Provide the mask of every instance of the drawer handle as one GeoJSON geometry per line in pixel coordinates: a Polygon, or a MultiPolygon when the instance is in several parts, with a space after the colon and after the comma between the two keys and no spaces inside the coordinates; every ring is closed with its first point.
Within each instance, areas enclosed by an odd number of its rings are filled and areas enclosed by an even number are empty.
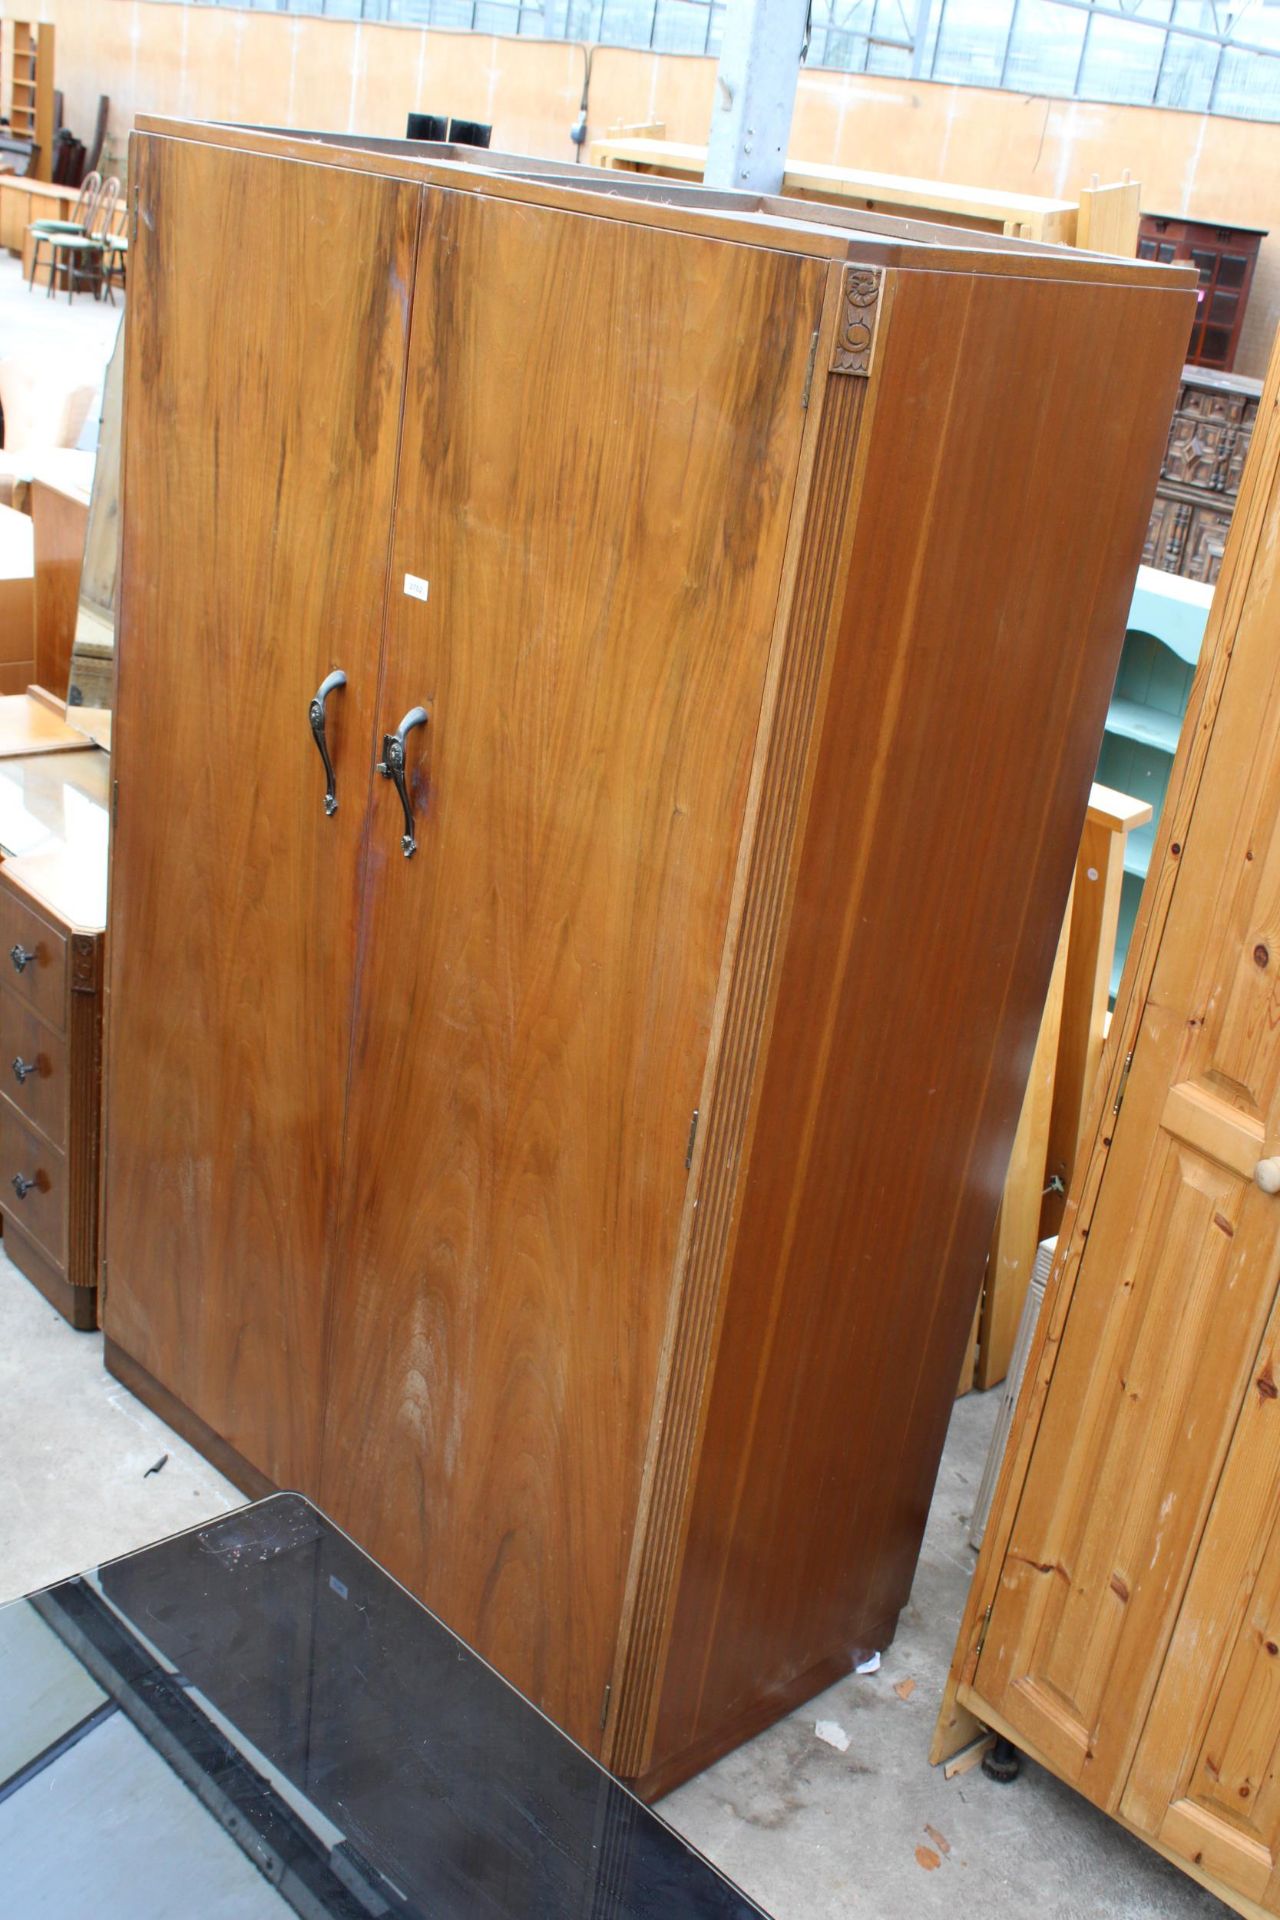
{"type": "Polygon", "coordinates": [[[28,1178],[20,1173],[13,1176],[11,1184],[19,1200],[24,1200],[28,1192],[38,1186],[38,1179],[28,1178]]]}
{"type": "Polygon", "coordinates": [[[26,1062],[19,1056],[12,1061],[12,1071],[16,1081],[20,1086],[24,1085],[26,1080],[39,1072],[39,1061],[26,1062]]]}
{"type": "Polygon", "coordinates": [[[35,962],[39,956],[37,950],[25,950],[18,942],[10,949],[10,957],[16,971],[21,974],[27,966],[35,962]]]}
{"type": "Polygon", "coordinates": [[[336,777],[327,742],[325,728],[325,706],[330,693],[347,685],[347,677],[344,671],[336,670],[325,677],[309,704],[309,720],[314,739],[322,759],[326,778],[326,789],[324,804],[326,815],[331,816],[337,812],[336,777]]]}
{"type": "Polygon", "coordinates": [[[406,858],[411,857],[416,850],[412,804],[407,791],[405,776],[406,736],[413,728],[426,725],[428,717],[425,709],[420,705],[407,712],[395,732],[383,736],[383,758],[377,764],[377,771],[384,777],[394,782],[404,812],[404,831],[401,841],[402,852],[406,858]]]}

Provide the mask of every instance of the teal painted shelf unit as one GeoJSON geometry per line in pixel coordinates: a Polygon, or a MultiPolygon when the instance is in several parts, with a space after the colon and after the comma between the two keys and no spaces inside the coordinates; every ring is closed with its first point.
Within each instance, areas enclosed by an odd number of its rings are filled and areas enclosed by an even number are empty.
{"type": "Polygon", "coordinates": [[[1206,625],[1213,587],[1144,566],[1140,568],[1097,770],[1097,781],[1150,803],[1154,810],[1151,822],[1128,835],[1111,995],[1114,1000],[1126,955],[1206,625]]]}

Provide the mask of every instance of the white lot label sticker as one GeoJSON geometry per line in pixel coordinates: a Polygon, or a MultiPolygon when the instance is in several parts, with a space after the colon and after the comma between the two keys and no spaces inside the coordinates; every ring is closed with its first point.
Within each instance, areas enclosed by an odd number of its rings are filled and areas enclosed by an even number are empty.
{"type": "Polygon", "coordinates": [[[429,581],[413,574],[407,573],[404,577],[404,591],[406,595],[425,602],[428,598],[429,588],[429,581]]]}

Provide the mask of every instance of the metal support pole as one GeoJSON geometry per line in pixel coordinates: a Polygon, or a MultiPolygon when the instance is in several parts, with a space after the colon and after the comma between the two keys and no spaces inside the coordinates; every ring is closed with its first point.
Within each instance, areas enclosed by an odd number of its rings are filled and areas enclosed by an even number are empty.
{"type": "Polygon", "coordinates": [[[705,178],[708,185],[777,194],[782,185],[808,12],[807,0],[728,0],[710,130],[705,178]]]}
{"type": "Polygon", "coordinates": [[[928,78],[926,56],[934,0],[918,0],[914,23],[911,77],[923,79],[928,78]]]}

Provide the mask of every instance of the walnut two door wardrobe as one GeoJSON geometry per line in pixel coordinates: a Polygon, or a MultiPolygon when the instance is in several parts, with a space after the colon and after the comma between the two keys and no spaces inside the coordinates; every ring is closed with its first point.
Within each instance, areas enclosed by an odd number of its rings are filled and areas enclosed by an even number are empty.
{"type": "Polygon", "coordinates": [[[106,1330],[110,1365],[250,1485],[301,1487],[580,1741],[651,1793],[709,1760],[888,1640],[907,1594],[1047,981],[1191,310],[1189,275],[1066,252],[861,234],[851,217],[595,191],[381,151],[151,121],[135,137],[108,1054],[106,1330]]]}

